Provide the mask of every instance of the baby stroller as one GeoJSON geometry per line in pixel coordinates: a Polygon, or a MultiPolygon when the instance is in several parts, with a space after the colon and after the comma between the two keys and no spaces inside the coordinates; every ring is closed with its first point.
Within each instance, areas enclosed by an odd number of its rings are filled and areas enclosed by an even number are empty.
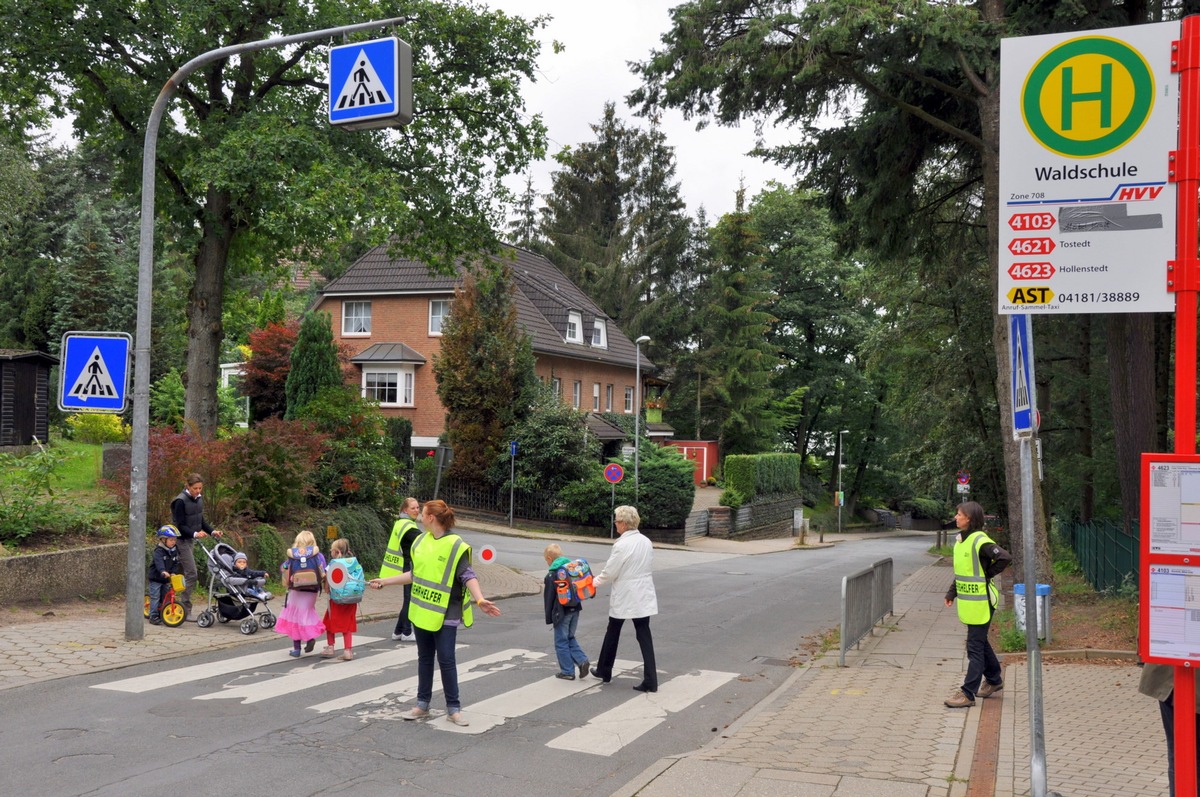
{"type": "Polygon", "coordinates": [[[208,590],[209,596],[208,606],[198,615],[196,622],[201,627],[209,627],[218,621],[222,623],[240,620],[240,632],[246,635],[253,634],[261,627],[272,628],[277,620],[266,604],[270,598],[259,598],[250,591],[255,588],[262,589],[264,578],[250,579],[235,574],[234,565],[235,548],[223,542],[219,542],[211,548],[203,547],[207,558],[210,577],[208,590]],[[256,621],[254,615],[259,608],[260,600],[262,605],[256,621]]]}

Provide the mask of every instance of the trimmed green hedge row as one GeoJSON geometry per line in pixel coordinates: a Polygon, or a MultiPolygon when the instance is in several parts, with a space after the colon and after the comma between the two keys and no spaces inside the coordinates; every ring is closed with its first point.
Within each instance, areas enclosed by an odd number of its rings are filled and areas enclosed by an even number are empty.
{"type": "Polygon", "coordinates": [[[731,455],[726,457],[723,463],[725,490],[721,498],[721,504],[735,508],[760,496],[779,494],[799,494],[803,492],[802,484],[804,460],[801,455],[784,453],[749,455],[731,455]]]}

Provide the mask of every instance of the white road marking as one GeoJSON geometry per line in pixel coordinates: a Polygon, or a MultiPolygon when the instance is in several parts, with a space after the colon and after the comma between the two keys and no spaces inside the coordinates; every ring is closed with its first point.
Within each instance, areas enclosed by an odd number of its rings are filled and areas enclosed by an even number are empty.
{"type": "Polygon", "coordinates": [[[736,677],[734,673],[699,670],[660,683],[658,692],[651,694],[637,694],[618,707],[595,717],[582,727],[573,729],[547,743],[548,747],[591,754],[611,756],[665,720],[668,714],[681,711],[697,700],[736,677]]]}
{"type": "MultiPolygon", "coordinates": [[[[444,719],[430,723],[438,729],[457,733],[479,734],[504,723],[508,719],[522,716],[589,689],[600,686],[600,681],[591,677],[570,681],[559,679],[552,674],[543,679],[464,708],[464,713],[471,724],[466,727],[457,726],[444,719]]],[[[618,660],[614,663],[614,675],[636,667],[638,662],[618,660]]]]}
{"type": "MultiPolygon", "coordinates": [[[[292,661],[287,655],[286,649],[274,649],[270,651],[235,657],[206,664],[184,667],[150,675],[135,677],[102,684],[93,685],[93,688],[134,693],[141,693],[247,670],[277,665],[292,661]]],[[[355,638],[355,642],[362,645],[380,641],[380,638],[363,636],[355,638]]]]}
{"type": "MultiPolygon", "coordinates": [[[[396,701],[389,701],[391,705],[382,709],[359,712],[363,718],[398,719],[401,708],[406,711],[408,707],[397,707],[395,703],[412,700],[415,696],[417,687],[417,676],[324,702],[310,707],[323,714],[348,709],[355,706],[379,701],[396,695],[396,701]]],[[[544,658],[547,654],[518,649],[509,649],[464,662],[459,662],[459,684],[515,667],[517,662],[507,663],[516,658],[524,658],[531,661],[544,658]]],[[[435,668],[435,694],[440,691],[440,682],[435,668]]]]}

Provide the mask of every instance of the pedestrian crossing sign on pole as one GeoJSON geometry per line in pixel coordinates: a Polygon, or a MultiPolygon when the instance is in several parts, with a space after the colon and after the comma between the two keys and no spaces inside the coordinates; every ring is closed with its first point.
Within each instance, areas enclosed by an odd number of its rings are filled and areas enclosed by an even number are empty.
{"type": "Polygon", "coordinates": [[[330,47],[329,72],[329,118],[331,124],[351,130],[368,129],[408,124],[412,119],[412,58],[410,45],[394,36],[382,39],[330,47]]]}
{"type": "Polygon", "coordinates": [[[62,411],[76,413],[120,413],[125,410],[129,384],[131,336],[125,333],[111,332],[66,332],[63,337],[61,352],[59,405],[62,411]]]}

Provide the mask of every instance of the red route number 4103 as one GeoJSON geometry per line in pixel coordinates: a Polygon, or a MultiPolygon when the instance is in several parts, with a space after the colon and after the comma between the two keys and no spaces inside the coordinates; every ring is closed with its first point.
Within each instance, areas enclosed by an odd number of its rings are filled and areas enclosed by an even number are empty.
{"type": "Polygon", "coordinates": [[[1037,212],[1035,213],[1022,213],[1014,214],[1008,221],[1010,228],[1016,231],[1047,230],[1052,229],[1056,221],[1055,216],[1049,212],[1037,212]]]}
{"type": "Polygon", "coordinates": [[[1010,266],[1007,273],[1013,280],[1038,280],[1049,279],[1055,272],[1055,268],[1052,263],[1038,262],[1025,262],[1023,263],[1015,263],[1010,266]]]}

